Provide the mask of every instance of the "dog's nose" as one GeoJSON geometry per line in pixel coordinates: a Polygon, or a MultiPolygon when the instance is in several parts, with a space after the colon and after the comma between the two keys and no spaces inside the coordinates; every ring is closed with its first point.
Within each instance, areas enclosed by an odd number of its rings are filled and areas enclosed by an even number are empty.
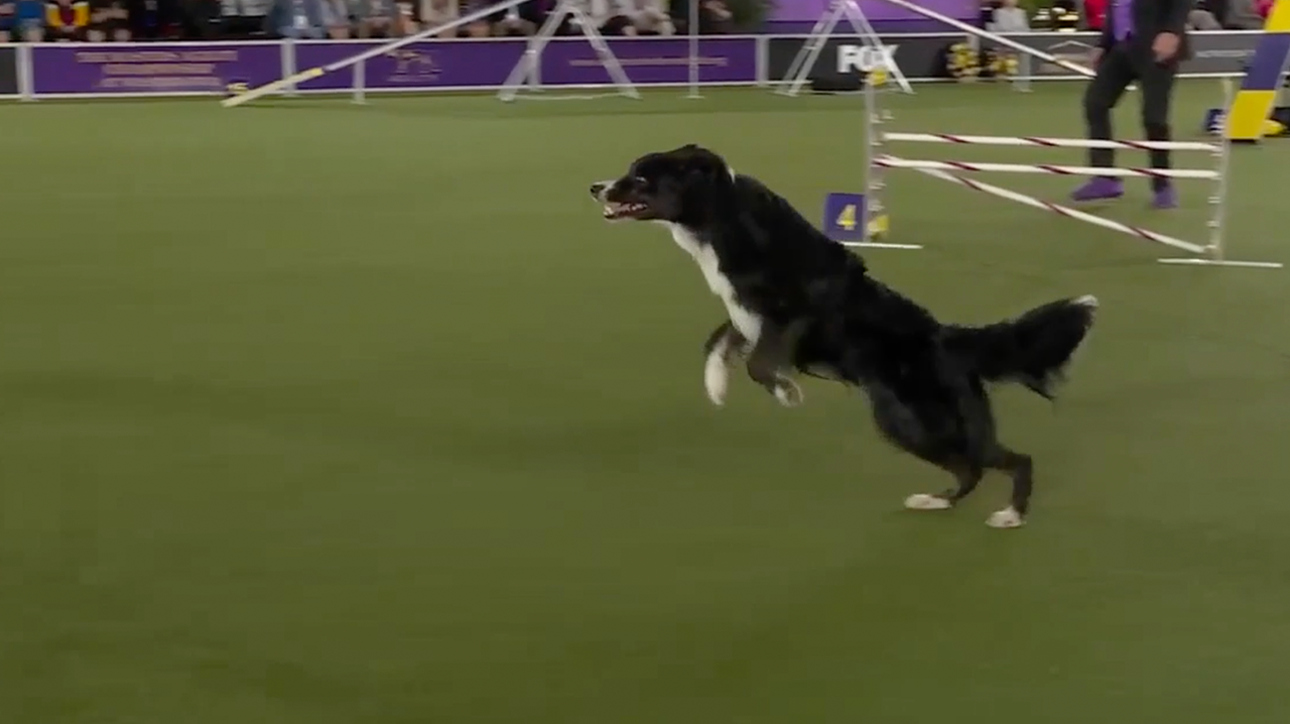
{"type": "Polygon", "coordinates": [[[599,198],[606,189],[608,184],[601,182],[591,184],[590,189],[590,194],[594,197],[599,198]]]}

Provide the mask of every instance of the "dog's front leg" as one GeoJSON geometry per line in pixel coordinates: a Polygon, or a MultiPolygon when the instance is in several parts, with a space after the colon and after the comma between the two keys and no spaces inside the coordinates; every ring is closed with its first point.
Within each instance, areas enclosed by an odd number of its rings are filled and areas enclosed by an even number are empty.
{"type": "Polygon", "coordinates": [[[726,321],[711,333],[704,345],[705,358],[704,375],[704,387],[710,399],[715,406],[722,406],[728,389],[730,366],[735,357],[742,353],[747,345],[747,341],[734,327],[730,321],[726,321]]]}
{"type": "Polygon", "coordinates": [[[765,388],[784,406],[795,407],[803,402],[804,396],[801,389],[792,376],[797,345],[806,329],[806,321],[799,319],[786,325],[764,324],[758,340],[751,351],[747,363],[747,370],[750,377],[765,388]]]}

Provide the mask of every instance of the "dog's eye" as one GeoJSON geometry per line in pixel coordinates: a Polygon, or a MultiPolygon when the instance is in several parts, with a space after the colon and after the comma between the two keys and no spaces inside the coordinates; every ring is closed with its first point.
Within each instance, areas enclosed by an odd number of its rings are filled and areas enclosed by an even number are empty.
{"type": "Polygon", "coordinates": [[[639,176],[633,177],[633,183],[636,187],[643,188],[650,186],[648,181],[645,177],[639,176]]]}

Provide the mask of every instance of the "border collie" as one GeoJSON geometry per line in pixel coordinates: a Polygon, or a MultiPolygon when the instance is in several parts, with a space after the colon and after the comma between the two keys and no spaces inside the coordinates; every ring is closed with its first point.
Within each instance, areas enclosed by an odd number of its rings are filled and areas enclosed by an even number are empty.
{"type": "Polygon", "coordinates": [[[988,517],[988,526],[1013,529],[1025,523],[1033,485],[1032,458],[1000,443],[985,383],[1014,381],[1049,399],[1092,324],[1097,300],[1091,296],[1052,301],[1014,319],[978,328],[940,323],[930,312],[870,276],[861,258],[817,229],[785,200],[751,177],[735,173],[717,153],[694,145],[640,156],[621,178],[592,184],[590,194],[603,204],[606,220],[656,221],[668,227],[675,242],[695,259],[712,292],[723,301],[728,317],[705,342],[704,384],[711,401],[719,407],[725,401],[730,367],[742,357],[749,376],[787,406],[800,404],[804,396],[792,376],[797,373],[834,380],[866,391],[879,432],[897,447],[954,475],[956,484],[944,493],[910,495],[904,506],[916,510],[947,510],[973,492],[986,470],[1005,471],[1012,479],[1011,504],[988,517]]]}

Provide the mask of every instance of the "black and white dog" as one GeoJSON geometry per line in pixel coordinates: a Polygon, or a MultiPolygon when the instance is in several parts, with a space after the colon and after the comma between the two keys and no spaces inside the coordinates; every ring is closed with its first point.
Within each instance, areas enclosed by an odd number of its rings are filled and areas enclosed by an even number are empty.
{"type": "Polygon", "coordinates": [[[656,221],[668,227],[676,243],[696,260],[712,292],[722,300],[729,318],[706,340],[705,388],[714,405],[724,404],[730,365],[743,356],[749,376],[789,407],[800,403],[803,395],[792,377],[797,372],[859,386],[869,396],[877,426],[886,438],[904,450],[953,474],[957,484],[945,493],[911,495],[904,504],[914,510],[946,510],[973,492],[986,469],[1004,470],[1012,479],[1011,505],[992,514],[986,524],[1002,529],[1024,524],[1032,489],[1032,459],[999,443],[985,382],[1017,382],[1048,398],[1092,324],[1097,301],[1091,296],[1050,302],[1012,320],[977,328],[940,323],[925,309],[868,275],[864,261],[803,218],[788,202],[751,177],[734,173],[719,154],[690,144],[678,149],[641,156],[620,179],[592,184],[590,194],[604,204],[605,219],[656,221]]]}

